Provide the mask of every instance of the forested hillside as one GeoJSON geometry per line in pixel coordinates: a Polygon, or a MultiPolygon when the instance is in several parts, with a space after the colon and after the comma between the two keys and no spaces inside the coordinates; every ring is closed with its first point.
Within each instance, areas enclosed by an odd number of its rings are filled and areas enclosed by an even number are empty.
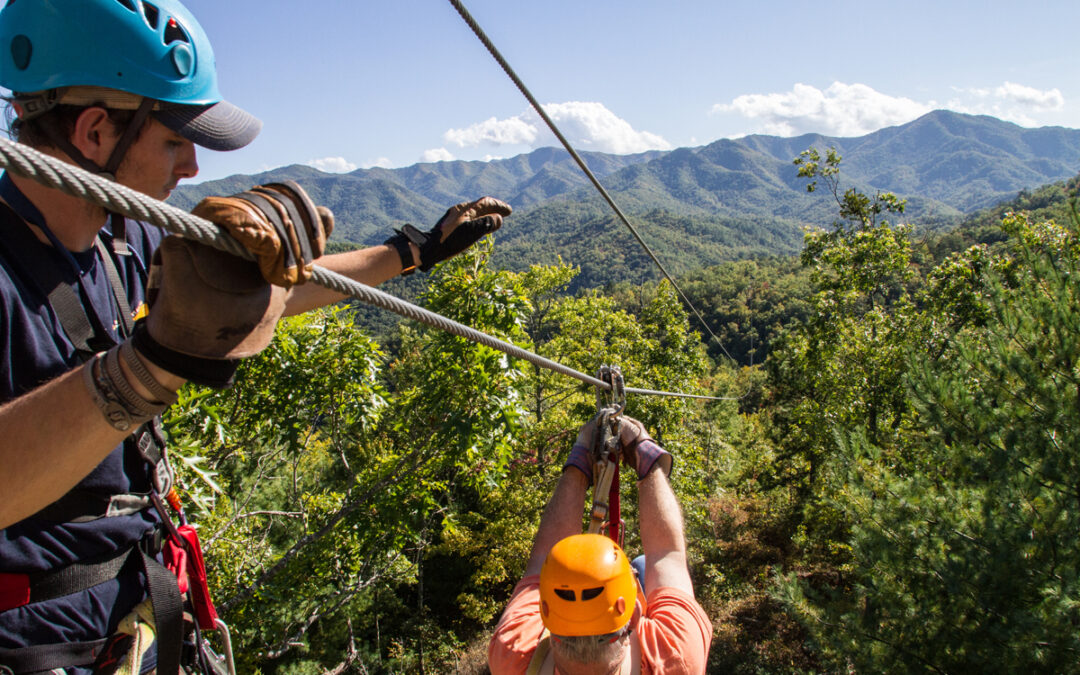
{"type": "MultiPolygon", "coordinates": [[[[611,171],[610,180],[639,205],[679,184],[685,206],[648,212],[684,290],[721,339],[707,344],[667,282],[654,282],[638,247],[590,199],[543,202],[514,214],[550,238],[526,242],[519,221],[467,255],[391,286],[436,311],[587,373],[606,363],[621,366],[629,386],[730,397],[718,403],[632,396],[627,406],[677,458],[672,481],[685,513],[691,571],[697,594],[715,626],[709,673],[1080,672],[1080,550],[1073,541],[1080,524],[1080,368],[1080,179],[1031,187],[943,232],[910,226],[908,201],[870,186],[858,148],[791,161],[816,140],[804,137],[784,160],[784,191],[746,148],[725,142],[696,151],[677,151],[611,171]],[[702,215],[709,192],[692,156],[734,167],[755,200],[787,194],[792,218],[830,208],[795,244],[784,216],[702,215]],[[589,254],[573,265],[554,256],[577,246],[589,254]]],[[[578,429],[595,411],[594,392],[570,379],[415,323],[379,322],[377,340],[356,327],[351,307],[291,319],[278,330],[273,348],[242,366],[236,387],[226,393],[187,387],[168,421],[186,501],[202,532],[219,606],[234,629],[242,673],[484,673],[486,640],[525,564],[533,532],[578,429]]],[[[937,138],[971,119],[936,114],[878,139],[908,146],[904,134],[937,138]]],[[[986,157],[1010,143],[1034,148],[1044,135],[1001,136],[999,123],[977,119],[986,157]]],[[[628,552],[639,554],[633,476],[623,475],[628,552]]],[[[757,157],[785,152],[760,137],[757,157]]],[[[968,193],[956,213],[988,205],[968,193]]],[[[934,204],[962,199],[943,183],[934,204]]]]}
{"type": "MultiPolygon", "coordinates": [[[[806,193],[791,166],[791,159],[810,146],[833,147],[844,157],[848,184],[870,195],[886,190],[907,199],[906,221],[926,229],[952,228],[964,216],[1026,190],[1074,175],[1080,168],[1080,130],[1057,128],[1027,129],[992,118],[937,111],[912,122],[856,138],[835,138],[813,135],[790,138],[759,136],[720,140],[705,146],[624,156],[582,152],[583,158],[638,226],[646,240],[675,272],[682,273],[729,260],[799,252],[804,225],[828,227],[836,217],[831,200],[822,195],[806,193]]],[[[320,202],[334,209],[338,224],[333,239],[367,245],[382,242],[395,225],[433,223],[449,205],[490,193],[507,201],[517,210],[501,236],[495,264],[522,272],[531,263],[556,263],[557,257],[582,269],[572,287],[593,287],[624,280],[658,279],[651,265],[639,265],[637,246],[565,151],[547,148],[522,156],[488,162],[442,162],[395,169],[361,169],[345,175],[326,174],[305,166],[284,167],[267,173],[180,187],[171,201],[186,209],[208,194],[230,194],[255,184],[289,177],[299,182],[320,202]]]]}

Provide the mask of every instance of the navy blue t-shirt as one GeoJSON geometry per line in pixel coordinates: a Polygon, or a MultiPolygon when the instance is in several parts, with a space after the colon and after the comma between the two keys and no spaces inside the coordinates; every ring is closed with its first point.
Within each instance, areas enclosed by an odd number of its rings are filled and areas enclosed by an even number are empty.
{"type": "MultiPolygon", "coordinates": [[[[26,228],[25,223],[0,210],[0,341],[0,403],[12,400],[80,365],[80,359],[35,278],[29,278],[36,266],[54,266],[69,283],[77,283],[87,315],[99,333],[105,331],[115,340],[122,339],[118,308],[97,248],[68,255],[47,245],[26,245],[25,237],[11,237],[12,228],[26,228]]],[[[134,570],[82,592],[0,612],[0,648],[17,648],[31,645],[95,640],[112,634],[120,620],[145,596],[141,572],[134,570]]],[[[138,543],[158,520],[150,510],[131,515],[103,518],[83,523],[56,523],[34,516],[0,531],[0,572],[27,573],[56,570],[72,563],[115,554],[138,543]]],[[[127,219],[126,236],[131,255],[112,255],[134,316],[143,311],[150,258],[164,235],[159,228],[127,219]]],[[[105,495],[149,492],[150,470],[136,452],[126,452],[121,444],[75,487],[105,495]]],[[[0,196],[24,219],[41,226],[41,215],[6,175],[0,177],[0,196]]],[[[52,424],[46,416],[35,423],[52,424]]],[[[112,241],[108,224],[104,229],[112,241]]]]}

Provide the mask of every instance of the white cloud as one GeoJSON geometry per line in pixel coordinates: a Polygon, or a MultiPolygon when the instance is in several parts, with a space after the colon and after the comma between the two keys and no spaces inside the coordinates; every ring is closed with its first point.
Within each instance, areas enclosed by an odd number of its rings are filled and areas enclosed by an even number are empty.
{"type": "Polygon", "coordinates": [[[718,103],[712,107],[712,113],[732,113],[757,122],[752,132],[789,136],[812,132],[841,136],[858,136],[889,126],[906,123],[934,109],[944,108],[962,113],[990,115],[1025,126],[1035,126],[1039,123],[1033,115],[1043,112],[1062,110],[1066,103],[1059,89],[1042,90],[1006,81],[999,87],[952,88],[958,94],[943,105],[933,100],[921,101],[881,93],[866,85],[835,82],[824,90],[799,82],[788,92],[742,95],[727,103],[718,103]]]}
{"type": "Polygon", "coordinates": [[[462,129],[451,129],[444,133],[444,140],[460,147],[474,147],[482,145],[498,146],[503,145],[532,145],[536,140],[539,134],[539,128],[519,116],[503,120],[498,120],[494,117],[462,129]]]}
{"type": "Polygon", "coordinates": [[[305,164],[324,172],[333,173],[346,173],[356,170],[358,166],[342,157],[328,157],[308,160],[305,164]]]}
{"type": "Polygon", "coordinates": [[[421,162],[430,163],[442,161],[452,161],[455,157],[445,148],[438,148],[434,149],[429,149],[422,153],[420,160],[421,162]]]}
{"type": "MultiPolygon", "coordinates": [[[[629,154],[654,149],[670,149],[672,145],[659,135],[637,130],[598,102],[566,102],[544,105],[545,111],[575,148],[619,154],[629,154]]],[[[446,142],[462,148],[484,146],[524,145],[533,148],[560,144],[536,112],[530,109],[523,114],[501,120],[492,118],[465,128],[448,130],[444,135],[446,142]]]]}
{"type": "Polygon", "coordinates": [[[728,104],[715,104],[711,110],[715,113],[734,112],[750,119],[761,120],[760,132],[783,136],[791,136],[812,132],[841,136],[859,136],[884,127],[908,122],[931,110],[933,106],[901,97],[894,97],[878,92],[866,85],[835,82],[824,91],[802,83],[795,84],[791,92],[741,95],[728,104]]]}
{"type": "Polygon", "coordinates": [[[1060,110],[1064,108],[1064,98],[1059,89],[1055,88],[1050,90],[1044,91],[1011,82],[1006,82],[994,91],[996,97],[1041,110],[1060,110]]]}
{"type": "Polygon", "coordinates": [[[380,157],[372,161],[362,164],[362,168],[368,169],[377,167],[380,168],[392,168],[392,163],[390,159],[386,157],[380,157]]]}

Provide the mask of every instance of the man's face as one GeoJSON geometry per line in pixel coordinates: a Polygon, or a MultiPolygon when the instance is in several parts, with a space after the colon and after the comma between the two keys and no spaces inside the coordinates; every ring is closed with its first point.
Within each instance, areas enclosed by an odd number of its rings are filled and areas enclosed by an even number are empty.
{"type": "Polygon", "coordinates": [[[117,172],[117,182],[159,200],[167,198],[180,179],[194,177],[198,172],[195,146],[192,142],[185,139],[152,118],[147,123],[139,138],[128,150],[117,172]]]}

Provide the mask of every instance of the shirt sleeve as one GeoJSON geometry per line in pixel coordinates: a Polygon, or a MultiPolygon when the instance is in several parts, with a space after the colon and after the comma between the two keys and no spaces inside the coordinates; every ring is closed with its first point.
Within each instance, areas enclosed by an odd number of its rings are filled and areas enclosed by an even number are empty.
{"type": "Polygon", "coordinates": [[[704,611],[692,596],[681,590],[669,587],[659,587],[649,594],[646,614],[639,623],[637,631],[642,651],[642,672],[646,674],[676,674],[697,675],[706,673],[707,657],[712,635],[712,625],[704,611]]]}
{"type": "Polygon", "coordinates": [[[540,614],[539,575],[532,575],[522,579],[515,588],[510,600],[498,623],[488,648],[488,662],[492,675],[521,675],[526,673],[544,628],[540,614]]]}

